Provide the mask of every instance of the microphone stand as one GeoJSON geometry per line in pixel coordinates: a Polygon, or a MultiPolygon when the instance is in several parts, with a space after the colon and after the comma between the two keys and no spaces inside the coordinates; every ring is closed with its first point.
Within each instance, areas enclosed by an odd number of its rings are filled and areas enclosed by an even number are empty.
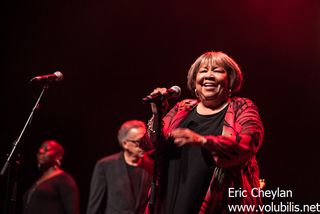
{"type": "Polygon", "coordinates": [[[18,156],[18,159],[20,155],[18,153],[16,159],[17,160],[12,160],[17,149],[20,143],[20,141],[26,129],[31,123],[34,113],[37,108],[42,97],[44,93],[47,89],[48,89],[49,85],[47,82],[47,84],[43,86],[42,90],[24,126],[17,139],[13,142],[12,146],[12,150],[8,156],[6,161],[2,168],[1,173],[0,171],[0,176],[4,175],[8,167],[9,167],[8,175],[7,180],[7,190],[5,207],[4,212],[6,214],[14,214],[16,213],[16,209],[18,182],[18,170],[20,166],[20,162],[17,158],[18,156]],[[16,164],[15,170],[15,174],[13,177],[14,179],[12,183],[13,183],[12,190],[10,196],[10,202],[9,199],[9,194],[10,178],[11,170],[12,166],[9,164],[14,163],[16,164]],[[7,210],[10,208],[10,211],[7,210]]]}
{"type": "Polygon", "coordinates": [[[155,138],[150,140],[154,143],[155,147],[154,158],[154,168],[150,192],[150,199],[148,205],[148,209],[150,214],[153,214],[156,206],[156,199],[159,191],[157,188],[159,181],[160,172],[158,172],[159,164],[162,153],[163,148],[163,144],[161,143],[162,137],[162,120],[163,112],[161,111],[162,103],[162,99],[155,101],[156,109],[157,107],[157,112],[156,116],[154,113],[153,129],[155,132],[155,138]]]}

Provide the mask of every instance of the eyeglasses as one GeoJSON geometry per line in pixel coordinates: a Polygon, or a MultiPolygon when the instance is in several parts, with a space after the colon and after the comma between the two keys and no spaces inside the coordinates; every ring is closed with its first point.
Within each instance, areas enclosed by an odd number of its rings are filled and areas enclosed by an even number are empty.
{"type": "Polygon", "coordinates": [[[126,141],[132,142],[133,143],[137,146],[139,146],[142,140],[142,139],[137,140],[133,140],[127,139],[126,141]]]}

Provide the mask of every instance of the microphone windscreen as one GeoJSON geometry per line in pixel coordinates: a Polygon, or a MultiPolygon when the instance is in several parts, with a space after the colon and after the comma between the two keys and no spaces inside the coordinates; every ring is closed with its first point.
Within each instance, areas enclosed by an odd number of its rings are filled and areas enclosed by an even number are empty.
{"type": "Polygon", "coordinates": [[[57,71],[53,73],[57,76],[56,82],[57,81],[61,81],[63,78],[63,74],[59,71],[57,71]]]}
{"type": "Polygon", "coordinates": [[[172,97],[177,97],[181,95],[181,88],[179,86],[175,85],[170,88],[170,89],[175,92],[172,94],[172,97]]]}

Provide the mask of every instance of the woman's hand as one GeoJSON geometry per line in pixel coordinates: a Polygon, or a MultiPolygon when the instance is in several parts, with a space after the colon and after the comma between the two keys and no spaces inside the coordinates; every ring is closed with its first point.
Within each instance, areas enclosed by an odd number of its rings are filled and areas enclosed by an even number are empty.
{"type": "MultiPolygon", "coordinates": [[[[161,94],[166,94],[167,90],[167,88],[157,88],[153,90],[154,91],[150,93],[150,95],[161,94]]],[[[167,100],[165,99],[164,99],[161,104],[161,109],[162,113],[165,113],[168,109],[169,105],[167,100]]],[[[151,108],[152,112],[154,115],[158,114],[158,109],[156,104],[155,103],[151,103],[151,108]]]]}
{"type": "Polygon", "coordinates": [[[169,136],[170,137],[174,139],[174,143],[179,147],[180,147],[186,144],[189,144],[201,146],[207,142],[206,138],[205,137],[194,132],[187,128],[177,128],[170,133],[169,136]]]}

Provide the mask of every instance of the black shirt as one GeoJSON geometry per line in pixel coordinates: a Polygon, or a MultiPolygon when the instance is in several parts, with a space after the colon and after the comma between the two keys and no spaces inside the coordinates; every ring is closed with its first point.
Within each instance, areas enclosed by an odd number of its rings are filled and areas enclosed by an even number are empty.
{"type": "Polygon", "coordinates": [[[38,185],[34,184],[29,191],[25,194],[24,201],[24,209],[23,213],[26,214],[77,214],[79,213],[79,200],[78,189],[76,184],[73,178],[66,172],[63,172],[59,174],[44,181],[38,185]]]}
{"type": "Polygon", "coordinates": [[[140,187],[141,189],[141,183],[142,171],[141,167],[132,166],[127,164],[126,164],[128,175],[130,182],[131,188],[132,194],[133,192],[134,199],[138,198],[139,192],[140,187]]]}
{"type": "MultiPolygon", "coordinates": [[[[166,197],[166,214],[187,214],[198,213],[209,185],[215,166],[213,159],[209,152],[203,148],[190,145],[185,145],[179,148],[170,143],[167,156],[168,162],[166,197]]],[[[196,112],[196,108],[193,109],[180,126],[182,128],[188,128],[202,135],[221,135],[225,113],[226,113],[227,107],[216,114],[208,115],[201,115],[196,112]]]]}

